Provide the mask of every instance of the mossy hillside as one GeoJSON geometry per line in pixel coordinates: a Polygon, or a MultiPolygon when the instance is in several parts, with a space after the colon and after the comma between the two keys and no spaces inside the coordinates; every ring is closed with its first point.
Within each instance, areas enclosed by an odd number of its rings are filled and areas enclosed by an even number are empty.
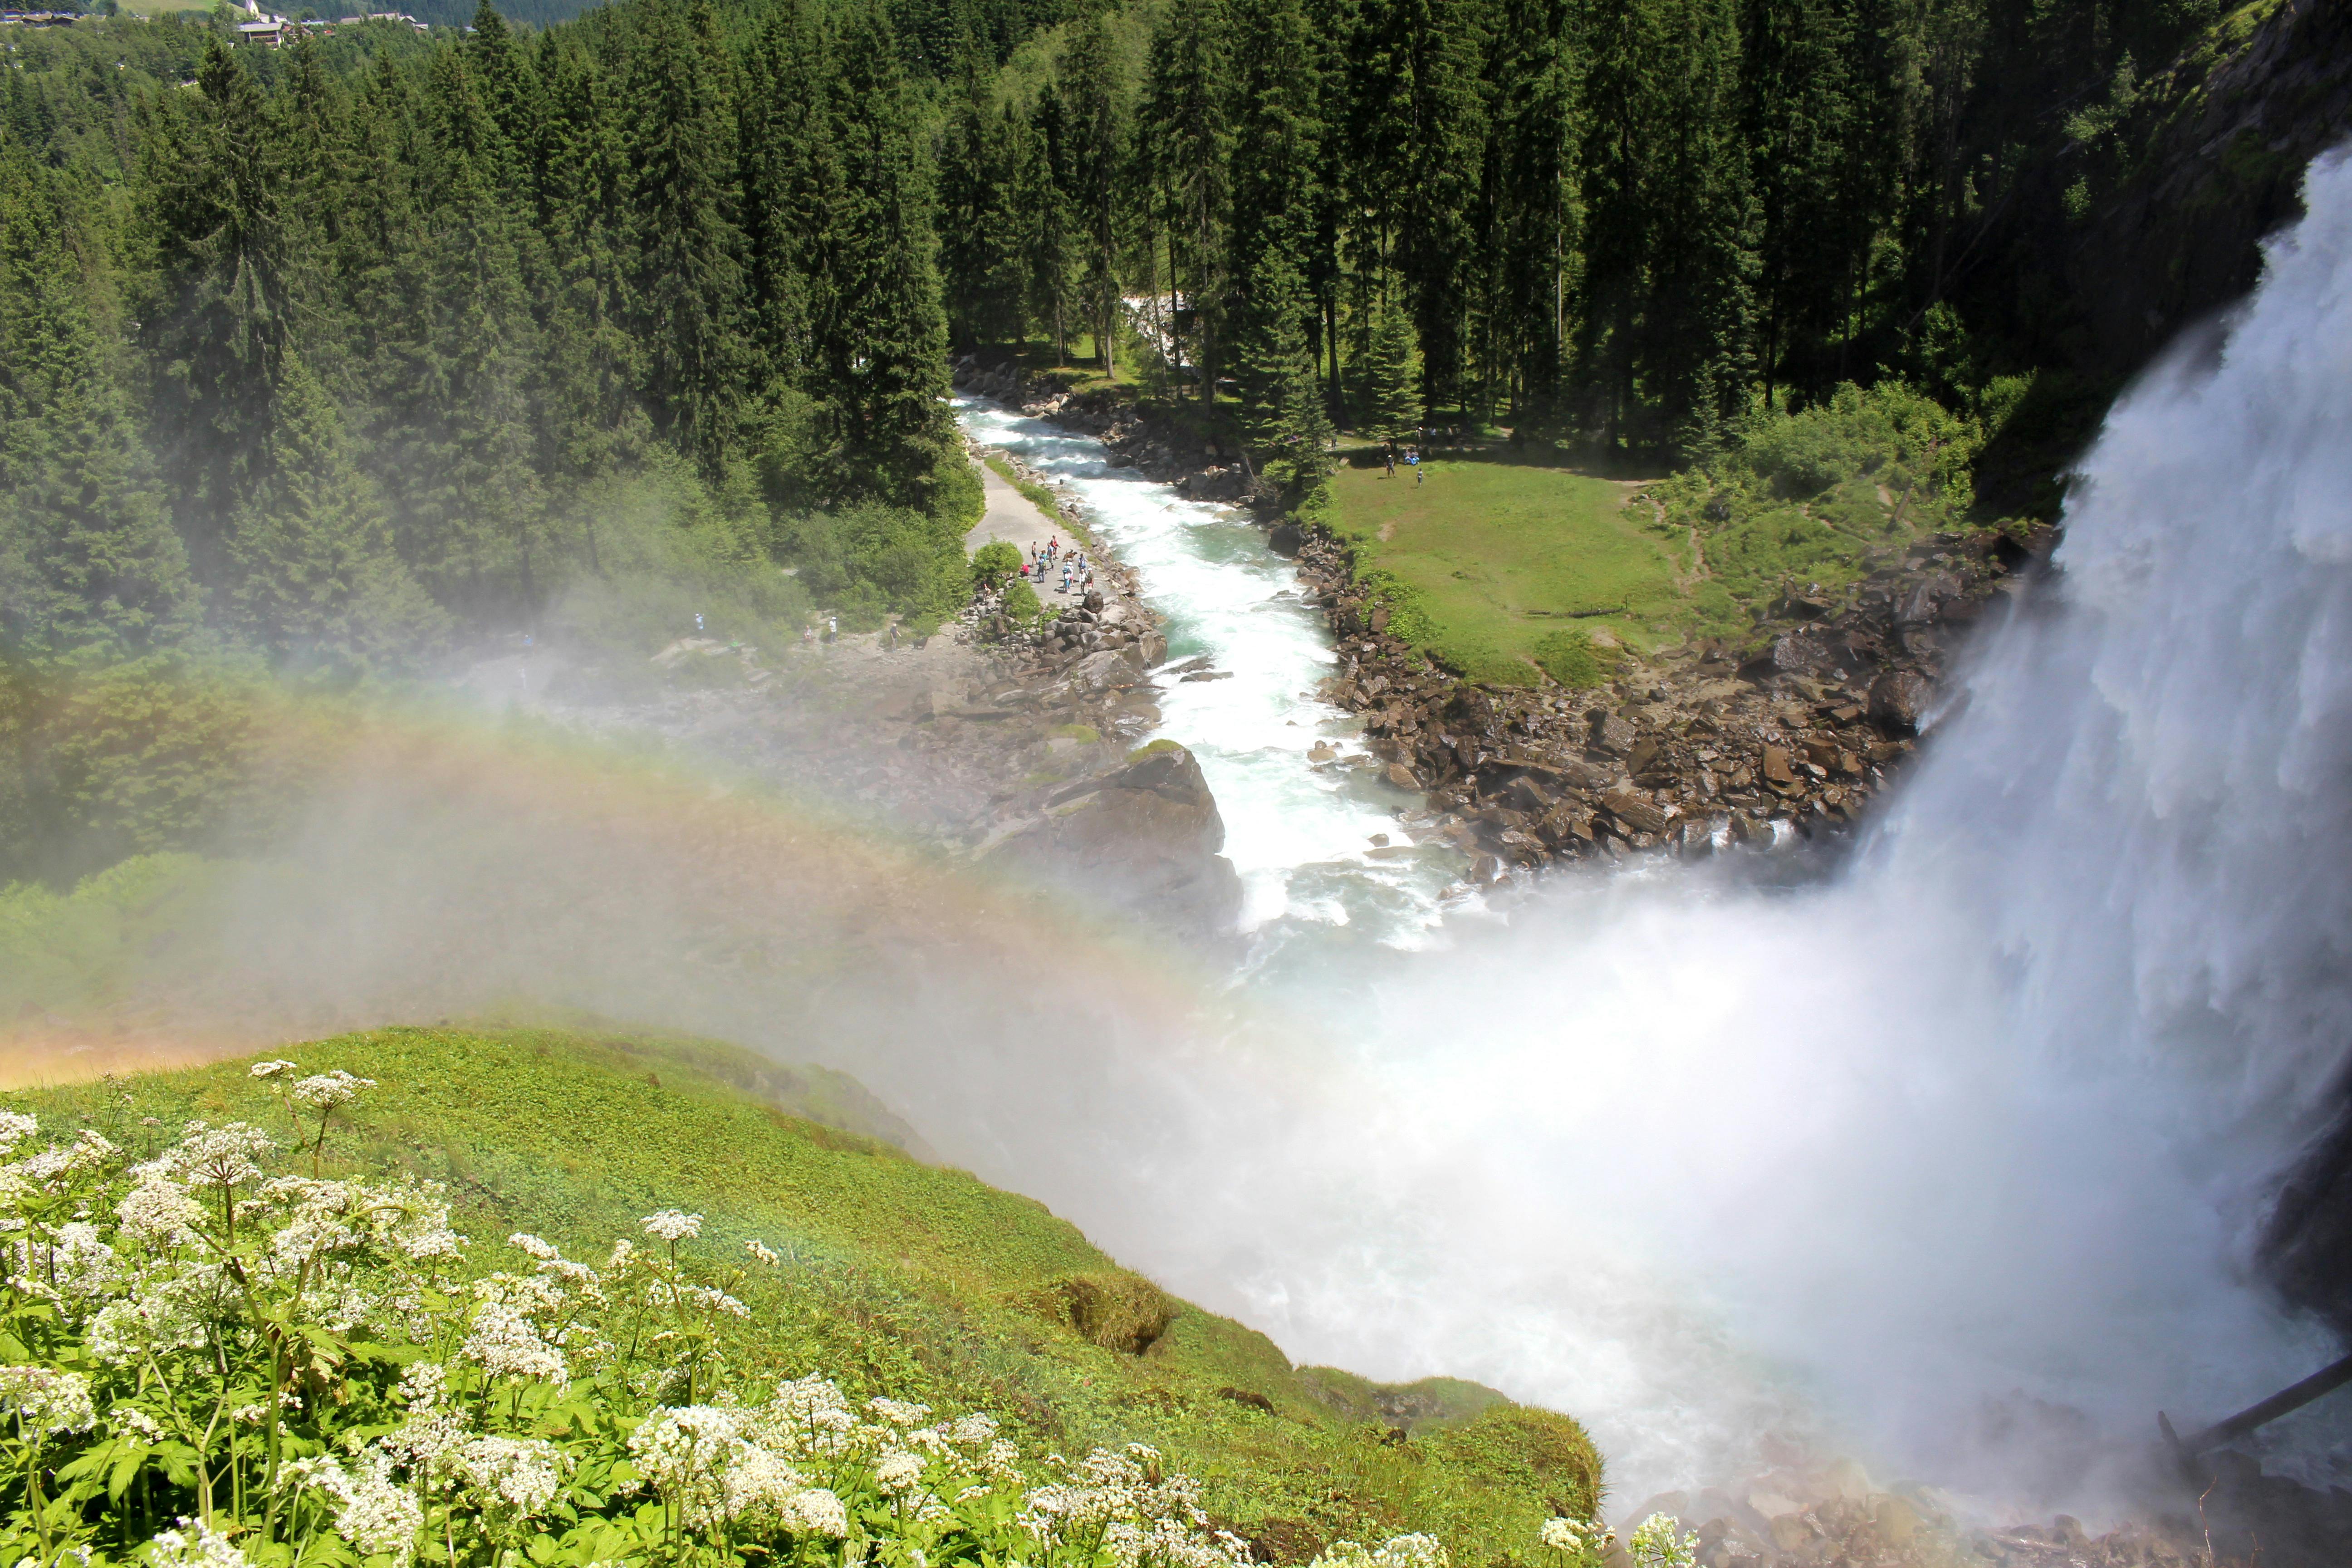
{"type": "MultiPolygon", "coordinates": [[[[652,1209],[673,1205],[708,1215],[707,1242],[724,1257],[755,1236],[785,1255],[786,1268],[743,1287],[752,1314],[729,1349],[740,1371],[756,1375],[824,1370],[856,1397],[880,1393],[995,1414],[1038,1451],[1146,1441],[1201,1479],[1212,1512],[1282,1560],[1306,1557],[1330,1541],[1429,1530],[1465,1564],[1524,1557],[1549,1513],[1591,1511],[1600,1462],[1576,1423],[1467,1385],[1433,1383],[1393,1390],[1327,1371],[1295,1370],[1265,1336],[1170,1298],[1106,1257],[1039,1204],[910,1158],[887,1142],[810,1118],[856,1122],[871,1103],[837,1076],[789,1069],[712,1042],[531,1030],[385,1029],[282,1049],[307,1069],[340,1068],[379,1080],[340,1144],[353,1164],[447,1182],[467,1233],[488,1239],[527,1229],[590,1256],[652,1209]]],[[[232,1063],[135,1080],[136,1114],[269,1121],[279,1114],[268,1090],[232,1063]]],[[[21,1096],[40,1114],[128,1121],[115,1089],[83,1087],[21,1096]]]]}

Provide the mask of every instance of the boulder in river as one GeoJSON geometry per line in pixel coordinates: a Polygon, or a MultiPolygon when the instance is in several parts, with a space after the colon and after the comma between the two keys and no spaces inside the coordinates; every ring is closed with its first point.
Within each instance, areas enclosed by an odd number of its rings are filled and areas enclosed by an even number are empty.
{"type": "Polygon", "coordinates": [[[1221,854],[1225,830],[1215,801],[1192,752],[1171,742],[1156,742],[1119,770],[1063,787],[1049,796],[1040,817],[998,842],[990,858],[1044,873],[1085,899],[1166,921],[1189,933],[1211,938],[1230,931],[1240,911],[1242,890],[1237,872],[1221,854]]]}

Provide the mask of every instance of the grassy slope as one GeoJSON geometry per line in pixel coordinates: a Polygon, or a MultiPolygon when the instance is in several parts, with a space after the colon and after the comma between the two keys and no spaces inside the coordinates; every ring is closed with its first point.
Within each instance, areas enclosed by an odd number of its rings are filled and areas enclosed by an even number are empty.
{"type": "Polygon", "coordinates": [[[1378,467],[1342,467],[1334,477],[1328,520],[1335,531],[1355,545],[1360,569],[1386,569],[1420,592],[1423,608],[1437,624],[1437,647],[1524,660],[1541,638],[1567,625],[1608,630],[1622,642],[1645,647],[1679,629],[1688,617],[1677,580],[1690,569],[1686,547],[1657,532],[1622,505],[1627,487],[1561,468],[1483,458],[1475,460],[1431,459],[1425,482],[1415,483],[1402,464],[1392,480],[1378,467]]]}
{"type": "MultiPolygon", "coordinates": [[[[1466,1565],[1525,1556],[1548,1513],[1591,1507],[1600,1462],[1575,1422],[1444,1379],[1389,1390],[1328,1369],[1295,1370],[1263,1334],[1158,1295],[1037,1204],[796,1113],[865,1125],[878,1110],[852,1082],[817,1069],[786,1069],[726,1045],[526,1030],[386,1029],[283,1050],[310,1070],[342,1068],[381,1081],[340,1145],[356,1163],[405,1167],[451,1184],[464,1232],[484,1241],[525,1228],[593,1258],[655,1206],[677,1205],[709,1216],[705,1240],[724,1258],[756,1236],[786,1254],[785,1268],[743,1284],[753,1315],[732,1353],[752,1373],[829,1373],[857,1396],[882,1392],[995,1414],[1036,1450],[1148,1441],[1205,1482],[1206,1506],[1277,1560],[1302,1559],[1333,1538],[1430,1530],[1466,1565]],[[1173,1307],[1173,1321],[1140,1356],[1098,1344],[1173,1307]],[[1378,1423],[1390,1412],[1412,1421],[1409,1442],[1378,1423]]],[[[126,1142],[142,1136],[131,1117],[278,1120],[276,1103],[237,1062],[134,1080],[130,1111],[96,1086],[9,1097],[49,1117],[87,1111],[126,1142]]],[[[496,1268],[502,1248],[482,1244],[477,1257],[496,1268]]]]}

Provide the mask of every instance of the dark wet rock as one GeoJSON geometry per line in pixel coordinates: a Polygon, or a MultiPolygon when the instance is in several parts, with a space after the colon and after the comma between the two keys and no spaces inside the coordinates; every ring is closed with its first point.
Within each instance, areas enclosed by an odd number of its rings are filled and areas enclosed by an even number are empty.
{"type": "Polygon", "coordinates": [[[1915,734],[1935,691],[1932,683],[1920,674],[1906,669],[1885,672],[1871,685],[1867,713],[1872,722],[1892,735],[1915,734]]]}
{"type": "Polygon", "coordinates": [[[1590,727],[1590,744],[1592,749],[1612,756],[1624,757],[1631,753],[1639,738],[1636,727],[1620,715],[1604,709],[1595,709],[1588,716],[1590,727]]]}
{"type": "Polygon", "coordinates": [[[1666,829],[1669,819],[1655,805],[1628,791],[1617,790],[1601,795],[1599,805],[1629,832],[1654,835],[1663,834],[1666,829]]]}

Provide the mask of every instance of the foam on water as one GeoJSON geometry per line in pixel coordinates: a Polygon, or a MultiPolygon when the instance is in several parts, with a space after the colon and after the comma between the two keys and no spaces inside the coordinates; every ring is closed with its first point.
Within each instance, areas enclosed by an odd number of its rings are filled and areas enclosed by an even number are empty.
{"type": "Polygon", "coordinates": [[[957,399],[957,417],[976,440],[1006,449],[1062,483],[1084,510],[1088,528],[1139,574],[1145,601],[1162,617],[1171,666],[1205,656],[1220,679],[1162,679],[1160,734],[1191,747],[1199,760],[1227,826],[1225,850],[1245,885],[1244,929],[1260,933],[1259,961],[1274,952],[1334,937],[1406,948],[1428,942],[1465,863],[1438,845],[1412,857],[1372,858],[1370,837],[1385,833],[1397,847],[1414,837],[1399,815],[1418,803],[1362,768],[1310,763],[1308,750],[1325,741],[1347,756],[1363,753],[1357,721],[1313,693],[1339,662],[1322,613],[1303,602],[1295,568],[1268,548],[1260,531],[1225,507],[1192,501],[1129,468],[1112,468],[1101,442],[973,397],[957,399]]]}

